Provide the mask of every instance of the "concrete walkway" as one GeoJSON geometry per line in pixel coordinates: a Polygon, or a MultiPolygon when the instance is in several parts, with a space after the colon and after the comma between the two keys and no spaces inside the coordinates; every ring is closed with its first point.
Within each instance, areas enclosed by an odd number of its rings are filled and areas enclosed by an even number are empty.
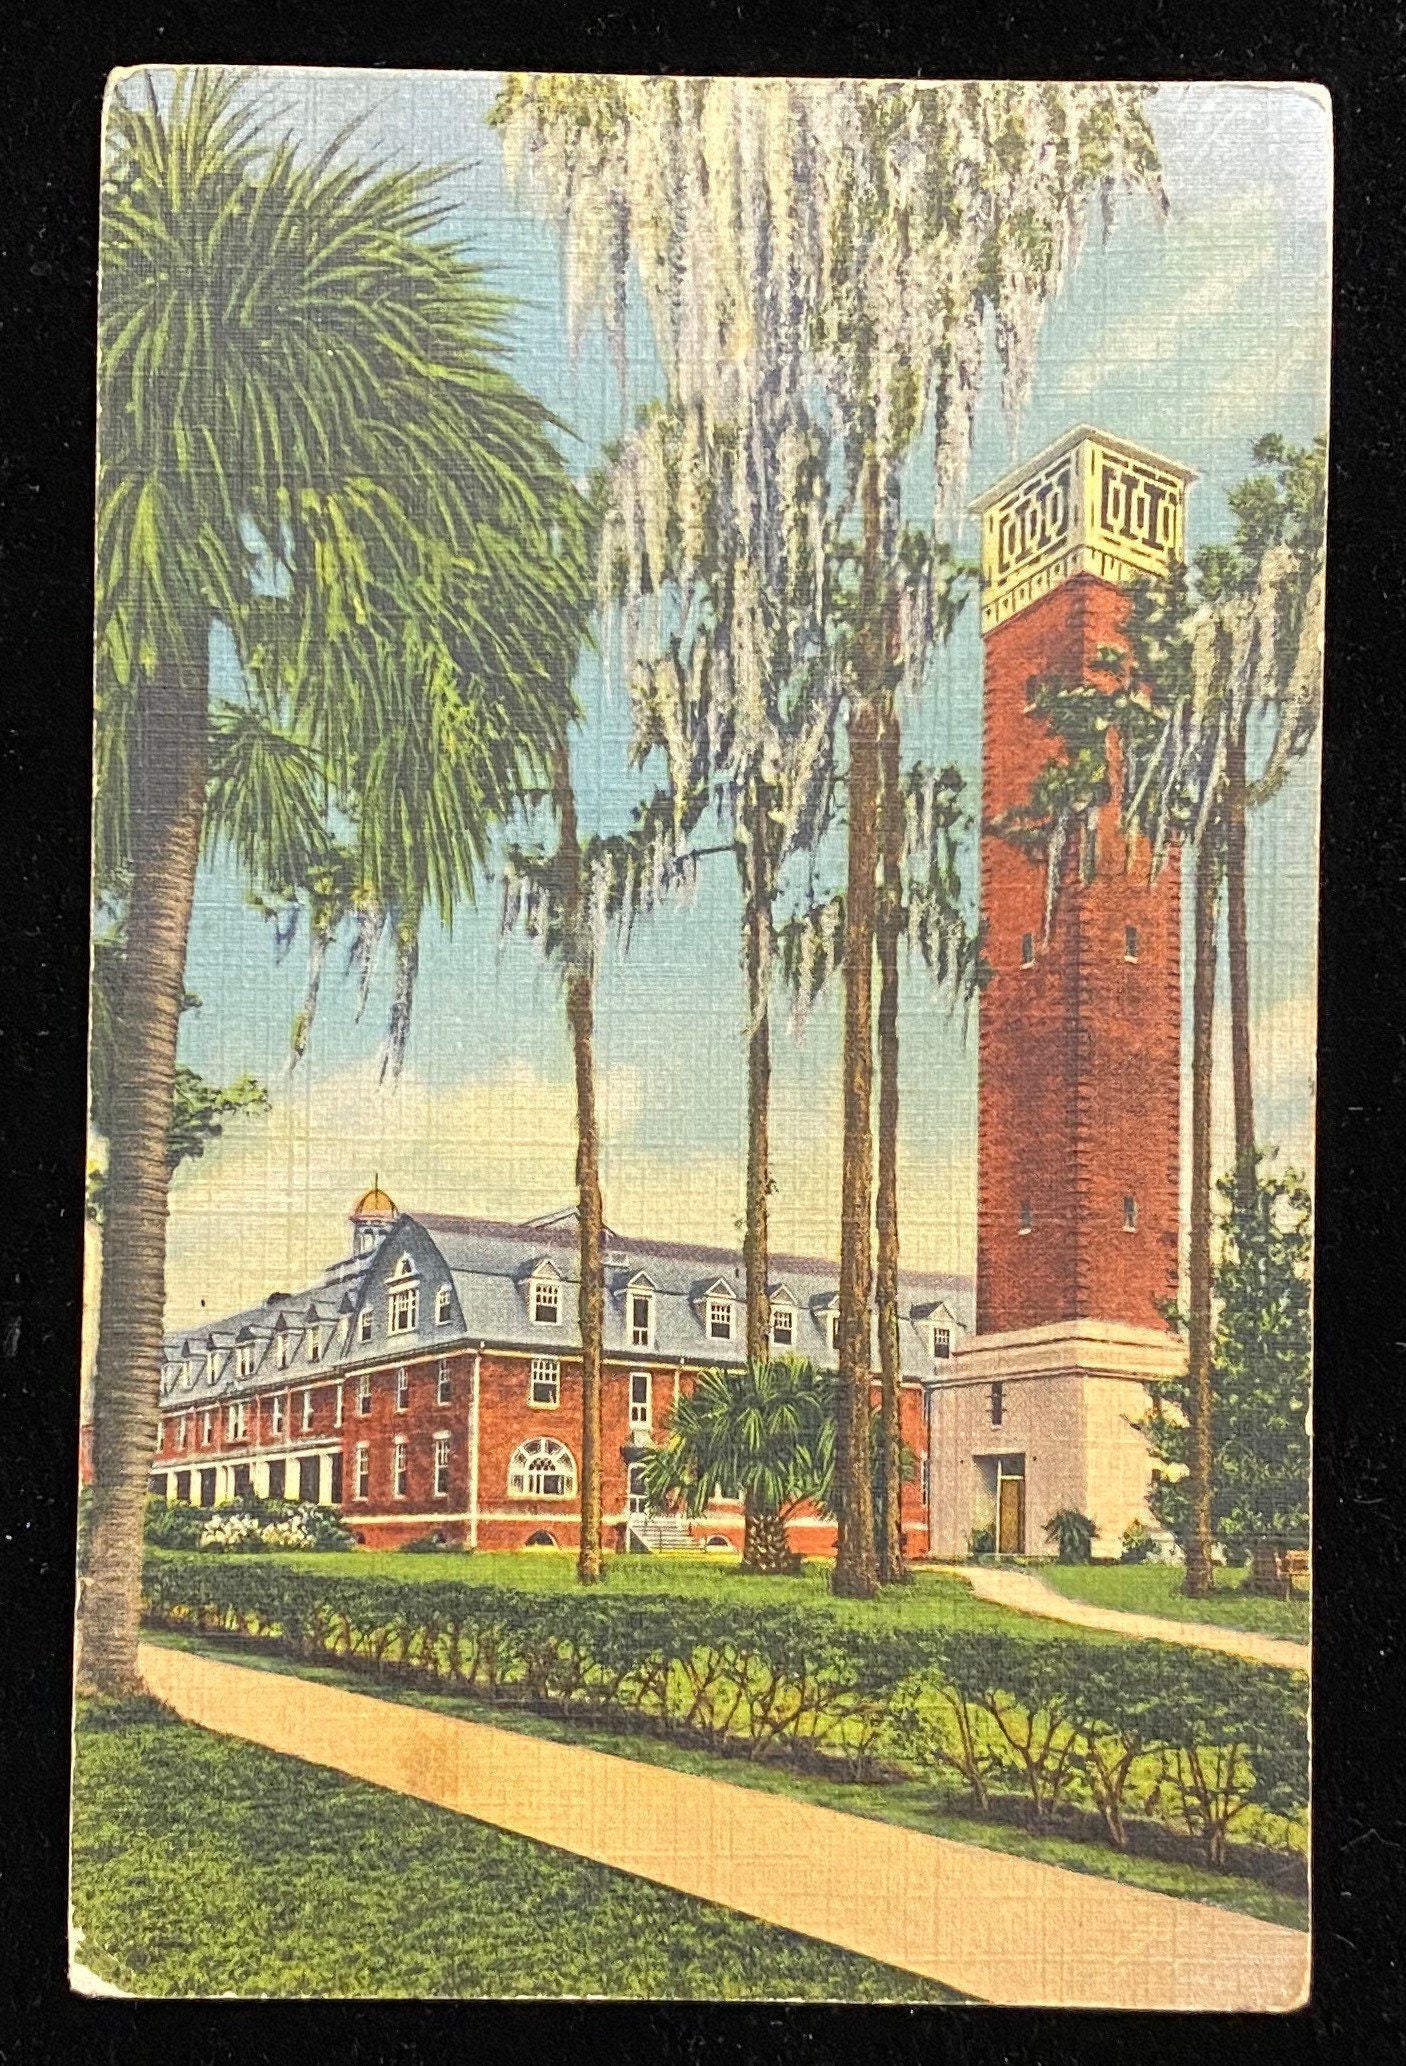
{"type": "Polygon", "coordinates": [[[1308,1936],[1248,1916],[761,1792],[174,1649],[142,1645],[141,1668],[151,1691],[192,1722],[445,1807],[546,1844],[932,1979],[991,2003],[1170,2009],[1288,2010],[1305,2001],[1308,1975],[1308,1936]]]}
{"type": "Polygon", "coordinates": [[[1034,1573],[1014,1569],[955,1564],[926,1566],[965,1581],[981,1599],[1031,1614],[1127,1636],[1150,1638],[1213,1650],[1280,1667],[1310,1672],[1310,1645],[1193,1620],[1179,1620],[1125,1610],[1106,1608],[1064,1596],[1034,1573]]]}

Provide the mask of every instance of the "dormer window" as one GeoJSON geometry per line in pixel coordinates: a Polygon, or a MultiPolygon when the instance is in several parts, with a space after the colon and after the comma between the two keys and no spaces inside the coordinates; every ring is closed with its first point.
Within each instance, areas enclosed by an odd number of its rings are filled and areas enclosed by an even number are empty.
{"type": "Polygon", "coordinates": [[[281,1331],[275,1335],[274,1346],[275,1367],[281,1371],[287,1369],[290,1358],[290,1337],[286,1331],[281,1331]]]}
{"type": "Polygon", "coordinates": [[[436,1325],[442,1326],[450,1323],[452,1315],[452,1293],[450,1285],[444,1284],[437,1290],[435,1314],[436,1325]]]}
{"type": "Polygon", "coordinates": [[[218,1352],[212,1349],[206,1352],[204,1365],[206,1382],[212,1384],[216,1381],[218,1374],[218,1352]]]}
{"type": "Polygon", "coordinates": [[[951,1329],[948,1325],[935,1324],[932,1331],[932,1352],[934,1360],[945,1360],[951,1357],[951,1329]]]}
{"type": "Polygon", "coordinates": [[[194,1382],[194,1368],[193,1359],[189,1356],[185,1356],[180,1365],[180,1377],[182,1384],[188,1387],[194,1382]]]}
{"type": "Polygon", "coordinates": [[[840,1338],[840,1314],[837,1306],[828,1314],[828,1338],[830,1350],[838,1353],[840,1338]]]}
{"type": "Polygon", "coordinates": [[[392,1274],[393,1281],[413,1278],[416,1274],[411,1256],[407,1253],[400,1257],[392,1274]]]}
{"type": "Polygon", "coordinates": [[[418,1287],[412,1284],[398,1286],[391,1291],[388,1301],[387,1330],[392,1335],[415,1331],[418,1323],[418,1287]]]}
{"type": "Polygon", "coordinates": [[[733,1333],[733,1300],[729,1297],[713,1295],[708,1298],[706,1306],[706,1318],[707,1332],[709,1339],[731,1341],[733,1333]]]}
{"type": "Polygon", "coordinates": [[[792,1306],[783,1302],[772,1304],[770,1319],[770,1336],[772,1347],[780,1349],[791,1349],[795,1342],[796,1311],[792,1306]]]}
{"type": "Polygon", "coordinates": [[[323,1346],[323,1328],[319,1325],[312,1325],[307,1329],[305,1346],[306,1356],[309,1363],[319,1362],[322,1356],[323,1346]]]}
{"type": "Polygon", "coordinates": [[[654,1321],[654,1303],[652,1291],[646,1289],[631,1289],[628,1295],[630,1330],[630,1345],[638,1347],[652,1346],[654,1321]]]}
{"type": "Polygon", "coordinates": [[[247,1379],[252,1376],[254,1367],[254,1345],[250,1343],[240,1343],[237,1348],[236,1359],[237,1376],[241,1379],[247,1379]]]}
{"type": "Polygon", "coordinates": [[[532,1279],[530,1286],[530,1308],[534,1323],[540,1325],[559,1325],[561,1317],[561,1294],[560,1285],[555,1278],[539,1276],[532,1279]]]}
{"type": "Polygon", "coordinates": [[[367,1343],[371,1338],[373,1326],[373,1310],[368,1306],[362,1309],[358,1317],[357,1335],[360,1343],[367,1343]]]}

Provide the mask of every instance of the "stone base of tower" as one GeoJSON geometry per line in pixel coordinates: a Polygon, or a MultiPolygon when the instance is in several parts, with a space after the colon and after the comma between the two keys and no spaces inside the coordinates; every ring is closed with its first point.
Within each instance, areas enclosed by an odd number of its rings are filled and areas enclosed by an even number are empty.
{"type": "Polygon", "coordinates": [[[1185,1344],[1163,1331],[1110,1322],[1075,1319],[1012,1332],[970,1336],[954,1349],[951,1376],[931,1388],[929,1468],[931,1555],[965,1558],[973,1531],[990,1527],[1002,1553],[1039,1557],[1053,1554],[1044,1525],[1057,1510],[1072,1507],[1096,1522],[1095,1556],[1117,1557],[1124,1532],[1135,1519],[1156,1527],[1146,1502],[1154,1463],[1137,1423],[1148,1410],[1147,1384],[1185,1374],[1185,1344]]]}

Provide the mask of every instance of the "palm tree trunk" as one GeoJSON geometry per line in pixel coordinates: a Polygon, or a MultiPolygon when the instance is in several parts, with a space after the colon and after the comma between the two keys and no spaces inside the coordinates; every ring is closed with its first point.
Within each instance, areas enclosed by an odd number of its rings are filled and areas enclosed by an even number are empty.
{"type": "Polygon", "coordinates": [[[80,1596],[79,1686],[100,1696],[125,1697],[142,1690],[138,1659],[145,1504],[157,1433],[163,1341],[170,1142],[187,947],[203,821],[208,742],[204,668],[152,694],[133,777],[132,870],[121,999],[116,1019],[92,1438],[93,1498],[88,1558],[80,1596]]]}
{"type": "Polygon", "coordinates": [[[1192,1597],[1207,1598],[1213,1590],[1212,1543],[1212,1482],[1214,1459],[1212,1372],[1212,1264],[1211,1259],[1213,1042],[1222,828],[1218,811],[1212,814],[1201,837],[1195,865],[1191,1134],[1191,1190],[1189,1214],[1188,1402],[1190,1518],[1186,1548],[1185,1592],[1192,1597]]]}
{"type": "Polygon", "coordinates": [[[1242,1213],[1252,1209],[1256,1186],[1256,1149],[1252,1073],[1246,886],[1246,733],[1248,712],[1242,712],[1228,744],[1226,770],[1225,864],[1235,1146],[1235,1185],[1237,1206],[1242,1213]]]}
{"type": "Polygon", "coordinates": [[[754,1575],[797,1575],[801,1565],[800,1555],[791,1548],[784,1520],[775,1509],[755,1505],[750,1494],[744,1501],[744,1540],[742,1556],[742,1568],[754,1575]]]}
{"type": "Polygon", "coordinates": [[[603,1576],[602,1415],[603,1326],[603,1210],[599,1173],[599,1140],[594,1071],[593,955],[584,930],[590,919],[583,909],[582,864],[568,741],[563,740],[558,750],[554,785],[559,824],[558,860],[561,873],[563,947],[566,959],[566,1011],[571,1035],[576,1096],[579,1284],[578,1312],[581,1341],[582,1409],[578,1581],[585,1586],[599,1582],[603,1576]]]}
{"type": "Polygon", "coordinates": [[[878,588],[879,498],[877,463],[871,453],[865,463],[863,486],[863,551],[855,671],[848,721],[849,777],[844,984],[842,1206],[839,1302],[839,1371],[835,1461],[837,1548],[831,1588],[842,1596],[869,1598],[877,1592],[869,1432],[871,1368],[870,1301],[872,1285],[873,1145],[872,1140],[873,1034],[872,986],[875,930],[878,801],[878,708],[883,667],[883,636],[878,588]]]}
{"type": "Polygon", "coordinates": [[[744,895],[744,956],[748,1017],[748,1125],[744,1242],[747,1355],[752,1364],[765,1360],[769,1353],[769,1232],[768,1228],[770,1049],[769,996],[772,948],[768,832],[765,785],[755,778],[745,834],[744,895]]]}
{"type": "Polygon", "coordinates": [[[899,945],[902,922],[902,876],[904,818],[900,779],[900,726],[892,696],[885,699],[880,738],[880,814],[881,871],[876,918],[876,938],[880,985],[878,1012],[878,1147],[876,1201],[876,1300],[881,1378],[880,1510],[878,1534],[879,1573],[881,1584],[904,1583],[909,1577],[905,1562],[901,1510],[901,1369],[898,1294],[899,1242],[897,1182],[897,1145],[899,1110],[899,945]]]}

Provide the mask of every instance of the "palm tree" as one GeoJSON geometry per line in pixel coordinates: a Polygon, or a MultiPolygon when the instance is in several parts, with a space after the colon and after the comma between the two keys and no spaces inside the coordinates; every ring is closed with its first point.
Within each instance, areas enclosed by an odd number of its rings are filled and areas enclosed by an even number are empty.
{"type": "Polygon", "coordinates": [[[647,1495],[656,1508],[679,1502],[689,1514],[702,1515],[713,1500],[742,1497],[744,1508],[743,1568],[754,1573],[795,1573],[801,1560],[788,1544],[786,1519],[802,1502],[827,1503],[833,1478],[833,1381],[808,1361],[791,1357],[749,1362],[744,1372],[701,1371],[672,1408],[664,1441],[647,1455],[643,1465],[647,1495]]]}
{"type": "Polygon", "coordinates": [[[225,842],[253,881],[304,884],[326,844],[329,808],[352,819],[372,904],[392,915],[397,937],[399,1020],[408,1012],[421,895],[445,910],[466,891],[490,825],[510,807],[529,770],[543,770],[572,709],[570,681],[586,607],[584,519],[539,407],[502,370],[498,337],[505,309],[451,242],[434,234],[447,208],[436,176],[352,166],[338,145],[307,161],[225,73],[176,71],[161,93],[152,78],[119,87],[109,104],[101,240],[95,872],[99,886],[125,881],[126,959],[116,1020],[95,1399],[93,1542],[81,1605],[80,1681],[108,1694],[136,1688],[144,1496],[156,1425],[164,1299],[168,1161],[188,932],[201,850],[225,842]],[[217,635],[234,643],[241,696],[212,711],[209,650],[217,635]]]}

